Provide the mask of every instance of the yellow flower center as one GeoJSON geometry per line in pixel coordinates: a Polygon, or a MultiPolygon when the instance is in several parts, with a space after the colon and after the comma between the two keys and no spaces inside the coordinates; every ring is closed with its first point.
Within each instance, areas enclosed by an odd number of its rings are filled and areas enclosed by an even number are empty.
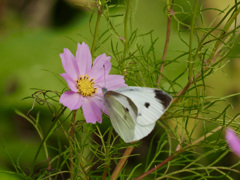
{"type": "Polygon", "coordinates": [[[95,82],[92,82],[95,80],[93,79],[90,80],[88,75],[86,75],[83,77],[84,76],[79,77],[81,78],[76,80],[77,84],[78,92],[83,96],[91,96],[97,92],[97,88],[94,88],[94,87],[95,82]]]}

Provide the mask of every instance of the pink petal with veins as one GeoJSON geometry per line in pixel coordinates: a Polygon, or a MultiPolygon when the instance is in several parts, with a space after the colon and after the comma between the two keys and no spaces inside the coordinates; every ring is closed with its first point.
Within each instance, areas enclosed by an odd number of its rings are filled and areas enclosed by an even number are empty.
{"type": "Polygon", "coordinates": [[[240,157],[240,140],[233,130],[229,128],[227,128],[226,131],[225,137],[231,150],[239,157],[240,157]]]}
{"type": "Polygon", "coordinates": [[[88,99],[88,102],[83,103],[82,108],[85,119],[87,123],[91,123],[95,124],[97,122],[101,123],[102,121],[102,116],[101,111],[97,104],[90,98],[86,98],[88,99]]]}
{"type": "Polygon", "coordinates": [[[60,55],[62,62],[63,67],[66,73],[72,77],[74,79],[76,79],[80,77],[79,74],[78,65],[76,61],[74,56],[72,54],[68,49],[64,49],[64,52],[60,54],[60,55]]]}
{"type": "Polygon", "coordinates": [[[64,92],[61,96],[60,99],[60,103],[61,103],[65,106],[69,108],[71,110],[75,110],[80,108],[82,104],[82,99],[83,97],[78,93],[77,93],[70,91],[66,91],[68,92],[64,92]]]}
{"type": "Polygon", "coordinates": [[[69,88],[74,92],[78,92],[77,85],[77,84],[76,80],[72,79],[69,74],[65,73],[61,73],[63,74],[60,74],[66,81],[68,85],[69,88]]]}
{"type": "Polygon", "coordinates": [[[89,73],[91,69],[92,61],[92,59],[90,51],[88,45],[87,45],[83,42],[82,44],[78,44],[76,55],[76,61],[77,61],[80,74],[80,75],[84,76],[84,75],[89,73]]]}

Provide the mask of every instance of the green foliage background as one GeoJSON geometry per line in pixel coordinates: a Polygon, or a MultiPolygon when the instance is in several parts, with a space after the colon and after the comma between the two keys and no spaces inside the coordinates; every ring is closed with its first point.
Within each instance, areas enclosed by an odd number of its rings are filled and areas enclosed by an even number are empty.
{"type": "MultiPolygon", "coordinates": [[[[195,140],[208,133],[217,126],[222,125],[222,130],[206,139],[196,148],[184,152],[165,167],[159,170],[161,175],[157,173],[152,175],[149,179],[154,177],[160,179],[178,177],[190,179],[199,178],[222,178],[239,177],[239,166],[235,154],[228,154],[228,148],[223,137],[225,127],[232,119],[235,130],[238,126],[238,121],[233,118],[239,111],[240,70],[239,55],[239,43],[233,40],[239,40],[237,32],[230,42],[235,46],[226,45],[225,52],[231,50],[222,62],[212,68],[207,77],[203,78],[193,86],[177,104],[173,106],[165,118],[160,121],[152,134],[141,142],[136,144],[139,148],[135,149],[134,154],[141,154],[130,158],[128,166],[119,177],[125,180],[127,176],[134,177],[151,168],[162,161],[175,151],[176,147],[180,143],[182,147],[187,147],[195,140]],[[229,174],[230,168],[235,169],[229,174]]],[[[84,11],[75,15],[71,22],[62,27],[51,26],[43,27],[29,27],[26,21],[20,18],[19,14],[6,6],[4,13],[1,17],[0,40],[0,60],[1,64],[0,79],[0,112],[1,116],[0,127],[1,138],[0,159],[1,177],[8,176],[5,171],[14,171],[13,164],[25,171],[31,169],[32,162],[41,142],[35,130],[23,116],[32,108],[33,99],[22,99],[31,95],[38,89],[49,90],[61,92],[67,86],[58,75],[63,72],[59,54],[66,48],[70,49],[73,55],[76,51],[76,43],[85,41],[91,48],[97,14],[90,11],[84,11]]],[[[108,6],[107,16],[101,19],[98,33],[99,37],[94,57],[104,53],[112,56],[112,62],[114,67],[111,72],[122,74],[127,70],[126,81],[129,85],[156,87],[159,69],[166,36],[167,22],[167,12],[166,1],[132,1],[130,7],[128,36],[129,40],[128,50],[125,51],[120,37],[124,37],[124,15],[127,1],[116,3],[108,6]],[[114,31],[109,23],[108,17],[118,33],[114,31]],[[126,58],[121,61],[122,55],[126,58]]],[[[172,19],[170,39],[166,59],[166,63],[160,87],[174,96],[187,84],[188,78],[189,46],[190,28],[194,5],[193,1],[176,1],[173,7],[176,16],[172,19]]],[[[193,35],[192,46],[194,52],[201,37],[217,24],[226,13],[236,2],[232,0],[232,5],[226,6],[223,1],[213,5],[208,1],[204,1],[201,14],[197,16],[196,24],[198,28],[197,36],[193,35]]],[[[95,141],[90,147],[99,159],[93,167],[89,173],[90,177],[97,178],[101,177],[104,165],[103,161],[107,162],[112,157],[104,154],[101,148],[105,146],[103,136],[109,133],[109,120],[105,117],[103,124],[96,127],[84,125],[79,130],[76,136],[88,138],[89,134],[96,134],[95,141]],[[81,132],[82,128],[90,133],[81,132]]],[[[36,104],[30,114],[40,121],[42,134],[46,134],[52,123],[53,116],[47,105],[43,106],[36,104]],[[41,112],[38,117],[36,112],[41,112]]],[[[69,144],[63,132],[58,129],[48,141],[50,157],[54,157],[58,153],[62,153],[69,144]]],[[[219,30],[207,39],[201,51],[201,57],[207,57],[211,54],[215,40],[211,41],[221,31],[219,30]]],[[[121,149],[128,146],[121,142],[108,151],[114,153],[112,170],[121,155],[121,149]]],[[[46,164],[44,151],[42,150],[38,159],[37,169],[45,168],[46,164]]],[[[194,61],[194,76],[200,71],[201,67],[205,65],[203,61],[194,61]]],[[[60,163],[68,160],[67,151],[57,163],[59,168],[67,169],[66,165],[60,163]]],[[[83,139],[75,146],[85,147],[87,143],[83,139]]],[[[63,127],[68,129],[70,120],[64,119],[63,127]]],[[[87,156],[85,152],[75,147],[83,157],[87,156]]],[[[86,165],[85,159],[78,159],[80,163],[86,165]]],[[[227,21],[227,17],[225,23],[217,28],[223,29],[227,21]]],[[[78,112],[78,119],[83,119],[83,117],[78,112]]],[[[71,112],[66,111],[64,118],[71,112]]],[[[73,7],[81,7],[76,3],[73,7]]],[[[234,28],[238,29],[237,21],[234,28]]],[[[55,103],[56,108],[60,107],[55,103]]],[[[43,175],[48,174],[44,171],[43,175]]]]}

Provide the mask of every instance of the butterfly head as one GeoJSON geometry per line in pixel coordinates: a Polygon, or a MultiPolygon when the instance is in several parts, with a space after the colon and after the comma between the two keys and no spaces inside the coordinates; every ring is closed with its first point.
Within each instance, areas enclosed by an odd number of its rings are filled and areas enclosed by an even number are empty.
{"type": "Polygon", "coordinates": [[[108,91],[106,87],[103,87],[102,90],[103,94],[104,94],[108,91]]]}

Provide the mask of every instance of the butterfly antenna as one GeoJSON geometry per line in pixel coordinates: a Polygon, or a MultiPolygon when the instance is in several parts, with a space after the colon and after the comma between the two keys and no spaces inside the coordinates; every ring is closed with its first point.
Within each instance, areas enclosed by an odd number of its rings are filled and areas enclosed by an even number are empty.
{"type": "Polygon", "coordinates": [[[104,88],[106,88],[106,83],[105,70],[105,65],[103,65],[104,73],[104,88]]]}

